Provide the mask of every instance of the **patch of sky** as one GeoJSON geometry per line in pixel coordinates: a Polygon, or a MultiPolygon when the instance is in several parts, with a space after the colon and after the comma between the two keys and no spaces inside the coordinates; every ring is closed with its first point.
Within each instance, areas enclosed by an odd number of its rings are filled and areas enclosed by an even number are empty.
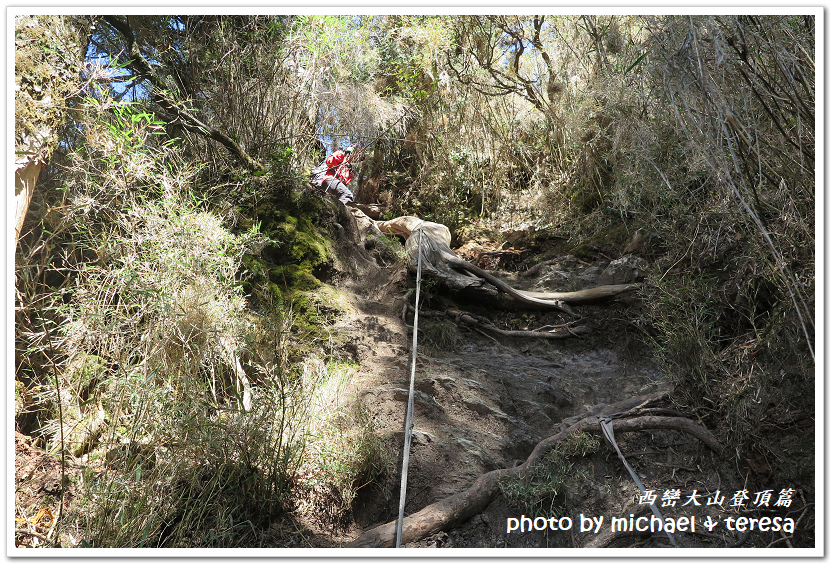
{"type": "Polygon", "coordinates": [[[183,31],[185,28],[185,24],[180,18],[176,17],[175,18],[171,18],[168,24],[169,29],[176,31],[183,31]]]}
{"type": "Polygon", "coordinates": [[[341,125],[336,115],[336,109],[330,117],[321,110],[318,111],[317,128],[317,137],[324,145],[326,149],[326,156],[339,149],[344,149],[350,145],[356,144],[360,141],[355,135],[339,133],[336,132],[341,125]]]}

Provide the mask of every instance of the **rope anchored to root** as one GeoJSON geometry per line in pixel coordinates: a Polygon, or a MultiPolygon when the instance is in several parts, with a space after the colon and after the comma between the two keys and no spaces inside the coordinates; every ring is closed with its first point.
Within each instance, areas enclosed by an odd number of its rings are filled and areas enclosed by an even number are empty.
{"type": "Polygon", "coordinates": [[[409,269],[414,272],[421,261],[424,274],[439,281],[453,291],[478,290],[484,293],[494,295],[501,292],[526,307],[544,310],[559,310],[575,318],[580,318],[571,308],[570,304],[602,300],[639,289],[641,284],[625,284],[601,286],[572,292],[537,292],[518,290],[486,271],[464,260],[455,254],[450,247],[451,237],[449,229],[444,225],[423,220],[410,216],[403,216],[387,221],[379,221],[374,223],[380,231],[386,234],[402,236],[406,241],[406,248],[409,258],[409,269]],[[416,238],[409,235],[417,229],[424,234],[416,238]]]}

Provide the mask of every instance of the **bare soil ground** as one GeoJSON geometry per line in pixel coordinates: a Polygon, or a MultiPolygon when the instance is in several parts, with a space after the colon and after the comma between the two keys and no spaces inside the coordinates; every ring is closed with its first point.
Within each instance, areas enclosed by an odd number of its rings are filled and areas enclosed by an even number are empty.
{"type": "MultiPolygon", "coordinates": [[[[15,547],[43,547],[52,538],[53,528],[61,509],[61,480],[63,475],[78,476],[79,470],[70,458],[62,473],[60,456],[44,452],[33,444],[32,438],[15,430],[15,455],[14,459],[15,479],[15,547]]],[[[73,501],[74,495],[70,489],[63,497],[63,509],[66,510],[73,501]]],[[[65,533],[61,533],[60,538],[61,544],[71,545],[75,540],[65,533]]]]}

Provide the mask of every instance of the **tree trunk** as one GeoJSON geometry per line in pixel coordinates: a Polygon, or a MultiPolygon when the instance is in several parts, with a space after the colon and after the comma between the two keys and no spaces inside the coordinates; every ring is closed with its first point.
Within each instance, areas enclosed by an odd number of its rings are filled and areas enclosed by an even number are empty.
{"type": "Polygon", "coordinates": [[[23,225],[42,166],[42,163],[32,160],[16,161],[15,180],[15,220],[14,247],[15,250],[22,231],[23,225]]]}
{"type": "Polygon", "coordinates": [[[40,172],[50,157],[58,141],[55,132],[62,126],[66,116],[67,99],[78,93],[78,78],[86,35],[86,22],[81,17],[53,15],[17,15],[15,19],[15,219],[14,248],[16,248],[40,172]]]}

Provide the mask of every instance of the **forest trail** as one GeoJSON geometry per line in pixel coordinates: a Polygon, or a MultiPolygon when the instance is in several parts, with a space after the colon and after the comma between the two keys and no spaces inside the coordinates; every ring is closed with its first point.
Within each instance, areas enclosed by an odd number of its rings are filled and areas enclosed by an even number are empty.
{"type": "Polygon", "coordinates": [[[815,24],[823,12],[804,8],[787,13],[495,14],[109,14],[35,14],[15,9],[15,184],[14,339],[15,547],[186,548],[374,547],[388,545],[398,506],[412,338],[413,246],[382,237],[381,221],[415,232],[408,219],[442,226],[442,244],[416,243],[418,256],[430,254],[420,327],[415,428],[404,529],[408,547],[726,547],[825,548],[815,534],[816,512],[825,510],[817,480],[824,358],[814,346],[825,320],[815,303],[824,278],[817,267],[816,140],[823,132],[816,103],[816,56],[826,45],[815,24]],[[707,530],[606,535],[579,530],[581,521],[647,514],[646,498],[668,517],[715,519],[707,530]],[[309,169],[351,145],[353,206],[309,187],[309,169]],[[536,517],[572,518],[575,528],[537,529],[536,517]],[[370,237],[356,221],[357,210],[378,221],[370,237]],[[751,532],[728,524],[737,517],[757,520],[751,532]],[[772,517],[792,521],[787,530],[760,523],[772,517]],[[535,529],[509,530],[522,515],[535,529]]]}
{"type": "MultiPolygon", "coordinates": [[[[423,315],[419,319],[420,336],[415,377],[415,413],[405,512],[409,515],[467,488],[484,473],[521,464],[541,440],[556,433],[599,406],[667,389],[669,385],[622,312],[638,306],[638,299],[629,295],[609,303],[579,307],[591,331],[587,336],[550,341],[492,337],[454,323],[452,319],[423,315]],[[443,345],[437,346],[433,335],[446,333],[448,323],[458,327],[443,345]]],[[[369,529],[397,518],[405,417],[411,363],[412,312],[403,321],[404,300],[415,300],[405,292],[415,281],[390,268],[347,287],[356,309],[333,328],[348,333],[349,347],[361,367],[351,382],[349,396],[356,400],[387,448],[396,455],[394,471],[382,482],[363,489],[353,505],[353,525],[338,536],[312,522],[305,523],[316,535],[315,545],[345,545],[369,529]]],[[[609,516],[637,511],[636,496],[639,492],[608,444],[599,443],[599,452],[583,460],[574,460],[573,471],[579,478],[565,484],[555,499],[533,499],[550,503],[542,513],[586,511],[609,516]]],[[[650,487],[675,488],[697,479],[715,486],[720,478],[712,467],[701,469],[704,459],[714,463],[713,453],[693,439],[673,430],[630,434],[618,440],[628,452],[659,456],[641,470],[650,487]]],[[[592,538],[542,532],[507,536],[504,524],[508,516],[517,516],[519,508],[500,495],[484,511],[456,528],[432,534],[406,547],[581,547],[592,538]]],[[[590,265],[566,259],[522,280],[525,289],[538,287],[554,274],[588,282],[607,262],[590,265]]],[[[517,315],[528,328],[561,322],[564,317],[560,311],[528,315],[505,311],[486,311],[467,304],[466,308],[488,316],[496,325],[516,322],[517,315]]],[[[440,298],[422,302],[422,312],[439,309],[440,298]]],[[[700,538],[688,538],[685,545],[699,545],[700,538]]],[[[516,284],[516,276],[498,273],[516,284]]],[[[667,543],[665,536],[655,542],[667,543]]]]}

